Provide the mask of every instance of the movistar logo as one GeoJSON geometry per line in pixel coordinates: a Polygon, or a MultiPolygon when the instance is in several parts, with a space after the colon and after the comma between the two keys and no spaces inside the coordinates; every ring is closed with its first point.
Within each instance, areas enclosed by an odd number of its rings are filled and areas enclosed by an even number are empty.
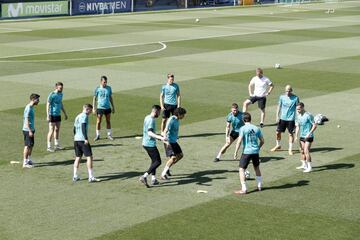
{"type": "Polygon", "coordinates": [[[24,10],[23,5],[23,3],[19,3],[17,4],[9,4],[8,9],[8,16],[11,17],[18,17],[19,15],[23,15],[24,10]]]}

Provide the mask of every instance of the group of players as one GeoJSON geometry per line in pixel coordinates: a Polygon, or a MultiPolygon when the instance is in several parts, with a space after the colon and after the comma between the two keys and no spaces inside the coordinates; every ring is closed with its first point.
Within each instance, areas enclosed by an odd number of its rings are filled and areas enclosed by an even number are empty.
{"type": "MultiPolygon", "coordinates": [[[[247,194],[246,177],[246,170],[251,160],[255,170],[258,190],[261,191],[262,185],[262,178],[260,168],[259,152],[264,143],[264,138],[260,129],[264,126],[266,101],[266,97],[270,94],[274,86],[270,79],[264,76],[262,68],[256,68],[256,75],[251,80],[248,87],[250,97],[244,101],[242,113],[236,103],[232,103],[231,110],[226,119],[226,142],[219,152],[214,161],[219,162],[221,157],[233,142],[237,140],[234,156],[237,159],[240,146],[243,145],[243,150],[240,159],[239,173],[241,185],[241,189],[234,194],[247,194]],[[261,113],[260,120],[260,128],[251,124],[251,116],[247,111],[249,105],[257,102],[261,113]]],[[[174,74],[168,74],[166,84],[162,86],[160,96],[160,105],[153,105],[150,114],[144,118],[142,145],[152,161],[149,168],[138,180],[147,187],[160,183],[156,178],[156,170],[161,164],[161,157],[156,145],[156,139],[164,142],[166,155],[168,159],[161,175],[162,181],[171,177],[170,168],[183,158],[183,153],[178,141],[179,121],[185,117],[186,111],[181,105],[180,87],[174,82],[174,74]],[[156,118],[160,116],[162,110],[161,133],[156,135],[156,118]],[[149,184],[147,178],[151,174],[151,184],[149,184]]],[[[101,180],[93,176],[93,159],[91,147],[88,137],[88,116],[93,112],[97,117],[95,142],[100,139],[100,130],[103,114],[106,120],[107,138],[113,141],[110,118],[115,109],[111,88],[107,83],[107,76],[102,76],[100,82],[94,93],[93,104],[85,104],[81,113],[75,118],[74,127],[74,142],[75,156],[73,176],[73,182],[80,180],[78,173],[79,166],[82,155],[87,158],[88,182],[97,182],[101,180]]],[[[292,86],[286,85],[284,94],[280,96],[276,116],[277,121],[276,138],[276,146],[270,151],[277,151],[281,149],[281,134],[288,128],[289,136],[289,155],[293,155],[293,144],[300,132],[300,149],[302,166],[297,167],[305,172],[312,172],[310,150],[313,139],[313,133],[317,127],[311,114],[305,111],[304,105],[293,92],[292,86]]],[[[66,120],[68,116],[62,103],[63,93],[63,84],[59,81],[55,86],[55,90],[49,94],[46,105],[47,119],[49,123],[49,132],[47,136],[47,151],[51,152],[62,149],[59,140],[59,134],[62,111],[66,120]],[[54,148],[50,144],[54,137],[54,148]]],[[[34,106],[39,103],[40,95],[31,93],[29,104],[25,107],[23,121],[24,148],[23,157],[23,168],[30,168],[34,166],[31,155],[34,144],[35,125],[34,120],[34,106]]]]}

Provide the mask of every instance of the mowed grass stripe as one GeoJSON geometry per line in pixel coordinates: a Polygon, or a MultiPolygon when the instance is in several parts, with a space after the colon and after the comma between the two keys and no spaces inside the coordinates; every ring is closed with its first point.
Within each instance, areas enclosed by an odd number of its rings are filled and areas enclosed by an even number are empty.
{"type": "Polygon", "coordinates": [[[253,193],[243,197],[229,196],[202,204],[139,224],[133,227],[113,232],[93,239],[101,240],[120,239],[147,239],[162,238],[171,236],[171,239],[235,239],[234,236],[241,236],[241,238],[260,239],[266,238],[276,239],[355,239],[358,232],[359,216],[355,211],[360,207],[358,199],[360,193],[347,181],[353,181],[360,188],[354,177],[360,173],[360,169],[356,164],[360,154],[342,159],[327,165],[316,167],[314,172],[308,175],[298,174],[269,183],[261,193],[253,193]]]}

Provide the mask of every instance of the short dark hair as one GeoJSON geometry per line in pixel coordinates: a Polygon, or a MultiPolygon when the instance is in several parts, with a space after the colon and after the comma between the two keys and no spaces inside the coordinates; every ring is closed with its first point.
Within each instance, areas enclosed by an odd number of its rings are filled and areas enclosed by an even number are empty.
{"type": "Polygon", "coordinates": [[[61,82],[56,82],[55,85],[55,87],[59,86],[63,86],[63,83],[61,82]]]}
{"type": "Polygon", "coordinates": [[[296,105],[299,106],[302,108],[304,108],[304,106],[305,106],[303,102],[300,102],[296,105]]]}
{"type": "Polygon", "coordinates": [[[238,104],[236,103],[232,103],[231,107],[232,105],[232,108],[238,108],[238,104]]]}
{"type": "Polygon", "coordinates": [[[243,121],[246,122],[251,122],[251,114],[247,112],[246,111],[243,115],[243,121]]]}
{"type": "Polygon", "coordinates": [[[32,93],[30,96],[30,100],[33,100],[41,98],[40,97],[40,95],[35,93],[32,93]]]}
{"type": "Polygon", "coordinates": [[[181,115],[185,115],[186,114],[186,110],[184,108],[180,107],[176,108],[174,111],[174,115],[178,117],[181,115]]]}
{"type": "Polygon", "coordinates": [[[162,110],[160,109],[162,108],[158,105],[154,105],[153,104],[152,109],[154,109],[158,111],[162,110]]]}
{"type": "Polygon", "coordinates": [[[102,76],[101,77],[101,82],[103,80],[107,81],[107,77],[104,75],[102,76]]]}
{"type": "Polygon", "coordinates": [[[91,108],[92,110],[93,106],[92,105],[88,103],[89,104],[85,104],[84,103],[83,108],[91,108]]]}
{"type": "Polygon", "coordinates": [[[167,74],[168,79],[170,77],[174,78],[174,74],[170,73],[167,74]]]}

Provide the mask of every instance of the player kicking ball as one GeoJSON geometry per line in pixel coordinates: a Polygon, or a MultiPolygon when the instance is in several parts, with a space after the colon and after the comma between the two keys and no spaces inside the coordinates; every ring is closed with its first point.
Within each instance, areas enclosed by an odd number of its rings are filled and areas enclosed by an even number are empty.
{"type": "Polygon", "coordinates": [[[155,119],[160,115],[161,109],[160,105],[153,105],[152,108],[151,113],[145,117],[144,121],[143,132],[143,139],[142,144],[144,148],[148,154],[151,160],[151,164],[148,170],[140,177],[139,181],[149,188],[150,187],[147,181],[147,177],[151,174],[151,184],[154,185],[160,184],[159,183],[156,178],[156,170],[161,164],[161,159],[160,154],[156,146],[156,139],[163,141],[167,140],[165,137],[156,134],[156,123],[155,119]]]}
{"type": "Polygon", "coordinates": [[[178,145],[179,120],[183,119],[185,117],[186,111],[184,108],[180,107],[174,110],[174,115],[170,117],[168,121],[164,131],[165,135],[168,140],[167,144],[166,142],[167,147],[167,151],[171,148],[170,154],[166,154],[171,158],[167,161],[166,165],[163,170],[161,175],[161,179],[164,180],[168,179],[167,173],[171,167],[183,158],[183,153],[181,148],[179,144],[178,145]]]}
{"type": "Polygon", "coordinates": [[[245,124],[240,130],[239,137],[237,142],[235,151],[234,158],[237,158],[239,149],[241,144],[243,144],[243,151],[240,159],[239,170],[239,176],[241,184],[241,190],[233,192],[238,195],[243,195],[247,193],[246,179],[245,175],[245,171],[247,167],[251,160],[256,174],[257,187],[259,191],[261,191],[262,185],[262,178],[260,168],[259,152],[264,143],[264,139],[262,134],[259,128],[252,124],[251,123],[251,115],[246,112],[243,115],[243,120],[245,124]]]}
{"type": "Polygon", "coordinates": [[[74,163],[73,182],[79,181],[81,179],[78,175],[78,171],[81,159],[83,155],[87,158],[88,180],[90,182],[97,182],[101,181],[93,176],[93,157],[91,148],[90,144],[88,140],[88,116],[91,114],[93,107],[91,104],[85,104],[83,107],[83,111],[75,118],[74,127],[74,145],[75,153],[76,157],[74,163]]]}

